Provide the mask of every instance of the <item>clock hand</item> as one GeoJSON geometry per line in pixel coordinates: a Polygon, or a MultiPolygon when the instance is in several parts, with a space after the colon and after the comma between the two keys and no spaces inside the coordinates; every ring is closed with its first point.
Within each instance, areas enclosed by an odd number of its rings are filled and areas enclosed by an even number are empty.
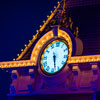
{"type": "Polygon", "coordinates": [[[54,52],[53,51],[53,55],[54,65],[54,69],[56,69],[56,62],[55,64],[56,60],[56,57],[54,52]]]}

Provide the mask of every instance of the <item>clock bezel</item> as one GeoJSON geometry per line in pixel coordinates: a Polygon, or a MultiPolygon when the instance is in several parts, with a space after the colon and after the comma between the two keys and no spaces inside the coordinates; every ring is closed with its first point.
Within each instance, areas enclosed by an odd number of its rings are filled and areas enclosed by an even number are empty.
{"type": "Polygon", "coordinates": [[[43,47],[41,51],[40,59],[39,63],[40,62],[39,66],[40,64],[40,68],[42,72],[42,73],[48,76],[56,75],[58,73],[62,71],[65,67],[65,65],[66,65],[69,58],[69,46],[67,41],[63,38],[56,38],[49,40],[43,47]],[[49,73],[45,71],[43,65],[42,64],[42,60],[45,50],[52,44],[56,42],[56,41],[60,41],[65,43],[67,45],[68,49],[68,56],[66,60],[66,62],[63,66],[59,71],[53,73],[49,73]]]}

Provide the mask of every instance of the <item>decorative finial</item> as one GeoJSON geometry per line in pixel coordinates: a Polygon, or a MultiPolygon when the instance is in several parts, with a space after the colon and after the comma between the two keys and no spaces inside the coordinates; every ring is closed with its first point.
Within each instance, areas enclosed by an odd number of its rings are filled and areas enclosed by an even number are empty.
{"type": "Polygon", "coordinates": [[[70,24],[69,25],[72,30],[73,24],[73,23],[71,19],[71,17],[69,17],[69,22],[70,24]]]}
{"type": "Polygon", "coordinates": [[[78,37],[79,31],[79,27],[76,27],[76,31],[75,29],[74,34],[77,38],[78,37]]]}
{"type": "Polygon", "coordinates": [[[69,22],[72,22],[71,17],[69,17],[69,22]]]}
{"type": "Polygon", "coordinates": [[[78,37],[79,31],[79,27],[76,27],[76,37],[78,37]]]}

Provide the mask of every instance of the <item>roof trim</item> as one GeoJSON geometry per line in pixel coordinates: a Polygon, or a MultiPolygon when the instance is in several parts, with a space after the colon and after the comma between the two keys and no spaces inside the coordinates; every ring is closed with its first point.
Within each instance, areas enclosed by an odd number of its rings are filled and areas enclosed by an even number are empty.
{"type": "MultiPolygon", "coordinates": [[[[34,64],[33,60],[22,60],[18,61],[12,61],[4,62],[0,62],[0,68],[4,69],[11,68],[23,67],[27,67],[30,66],[28,67],[32,66],[36,67],[35,62],[34,64]]],[[[80,63],[88,63],[92,62],[90,63],[95,62],[100,62],[100,55],[90,55],[88,56],[76,56],[72,57],[68,60],[68,64],[74,64],[77,63],[75,64],[80,63]]]]}

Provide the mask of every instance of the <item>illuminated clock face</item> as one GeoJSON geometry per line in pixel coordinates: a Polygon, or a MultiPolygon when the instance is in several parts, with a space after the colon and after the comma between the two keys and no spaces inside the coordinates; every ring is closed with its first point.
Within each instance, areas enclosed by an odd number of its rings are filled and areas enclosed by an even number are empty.
{"type": "Polygon", "coordinates": [[[41,62],[42,67],[41,67],[43,71],[49,74],[53,74],[61,70],[65,64],[68,57],[68,46],[67,45],[64,41],[56,40],[54,41],[47,46],[42,55],[41,62]]]}

